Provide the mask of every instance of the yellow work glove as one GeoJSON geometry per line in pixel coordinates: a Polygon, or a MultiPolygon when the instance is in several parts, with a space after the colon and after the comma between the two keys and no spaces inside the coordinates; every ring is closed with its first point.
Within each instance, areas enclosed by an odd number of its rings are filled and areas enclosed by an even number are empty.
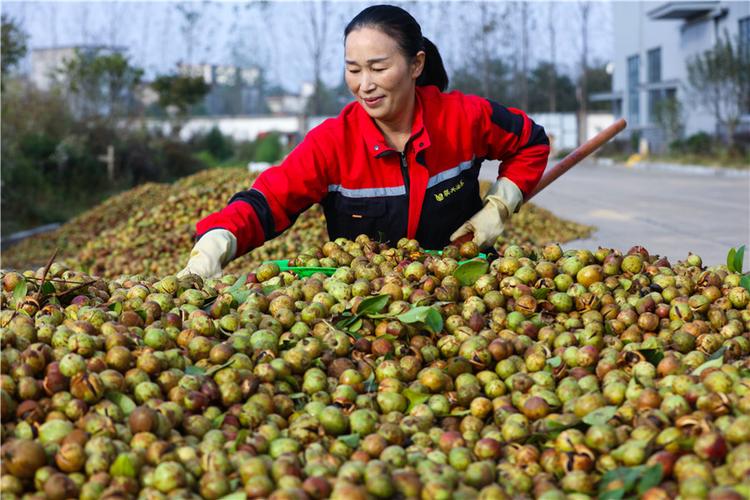
{"type": "Polygon", "coordinates": [[[229,231],[224,229],[214,229],[207,232],[197,241],[192,250],[186,267],[176,275],[180,278],[192,273],[200,276],[204,279],[220,276],[223,266],[233,259],[236,253],[237,243],[236,237],[229,231]]]}
{"type": "Polygon", "coordinates": [[[451,235],[450,240],[454,241],[469,232],[473,232],[473,241],[482,249],[493,245],[498,237],[502,234],[505,225],[510,217],[523,201],[523,195],[521,191],[512,181],[504,177],[496,181],[490,189],[484,200],[484,207],[474,215],[451,235]]]}

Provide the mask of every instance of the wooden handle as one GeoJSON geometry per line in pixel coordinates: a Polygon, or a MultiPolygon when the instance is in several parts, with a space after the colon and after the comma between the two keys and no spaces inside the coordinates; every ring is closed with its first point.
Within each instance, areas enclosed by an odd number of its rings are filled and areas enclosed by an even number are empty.
{"type": "MultiPolygon", "coordinates": [[[[525,201],[529,200],[570,169],[620,132],[627,127],[626,119],[621,118],[605,129],[584,143],[567,155],[551,169],[545,173],[535,188],[529,195],[525,197],[525,201]]],[[[451,242],[457,246],[473,239],[473,233],[468,233],[451,242]]]]}
{"type": "Polygon", "coordinates": [[[537,194],[562,175],[576,165],[582,160],[611,139],[625,128],[627,124],[623,117],[584,143],[567,155],[558,163],[553,168],[546,172],[535,188],[524,200],[527,201],[537,194]]]}

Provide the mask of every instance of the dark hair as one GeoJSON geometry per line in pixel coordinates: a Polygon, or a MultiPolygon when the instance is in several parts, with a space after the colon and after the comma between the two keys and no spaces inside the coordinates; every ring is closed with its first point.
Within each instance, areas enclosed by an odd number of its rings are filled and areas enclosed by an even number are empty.
{"type": "Polygon", "coordinates": [[[366,27],[370,27],[378,29],[395,40],[407,58],[413,59],[420,50],[425,51],[425,62],[423,70],[416,82],[417,86],[436,85],[442,92],[448,87],[448,77],[437,47],[422,34],[420,25],[407,11],[399,7],[391,5],[374,5],[366,8],[351,20],[344,31],[345,39],[352,31],[366,27]]]}

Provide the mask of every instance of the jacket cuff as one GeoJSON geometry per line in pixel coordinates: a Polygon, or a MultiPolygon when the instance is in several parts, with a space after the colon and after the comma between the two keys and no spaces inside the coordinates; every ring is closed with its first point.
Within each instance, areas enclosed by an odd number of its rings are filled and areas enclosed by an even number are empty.
{"type": "Polygon", "coordinates": [[[220,228],[210,230],[202,235],[196,244],[195,249],[214,257],[221,263],[222,267],[235,258],[237,251],[237,239],[230,231],[220,228]]]}
{"type": "Polygon", "coordinates": [[[506,177],[500,177],[491,187],[485,199],[485,204],[489,202],[499,203],[506,208],[508,215],[517,211],[522,203],[523,199],[523,194],[517,185],[506,177]]]}

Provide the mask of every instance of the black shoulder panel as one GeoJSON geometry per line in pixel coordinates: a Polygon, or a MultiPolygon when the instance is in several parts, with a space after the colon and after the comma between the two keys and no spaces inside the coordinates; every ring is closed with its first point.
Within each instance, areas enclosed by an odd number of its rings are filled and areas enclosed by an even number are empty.
{"type": "Polygon", "coordinates": [[[249,189],[236,194],[230,199],[229,203],[236,201],[242,201],[250,204],[253,208],[260,222],[264,232],[264,240],[267,241],[273,238],[277,235],[271,210],[265,197],[261,192],[255,189],[249,189]]]}
{"type": "Polygon", "coordinates": [[[492,109],[491,121],[506,131],[520,137],[522,133],[524,121],[522,116],[510,112],[507,108],[492,100],[488,99],[492,109]]]}

